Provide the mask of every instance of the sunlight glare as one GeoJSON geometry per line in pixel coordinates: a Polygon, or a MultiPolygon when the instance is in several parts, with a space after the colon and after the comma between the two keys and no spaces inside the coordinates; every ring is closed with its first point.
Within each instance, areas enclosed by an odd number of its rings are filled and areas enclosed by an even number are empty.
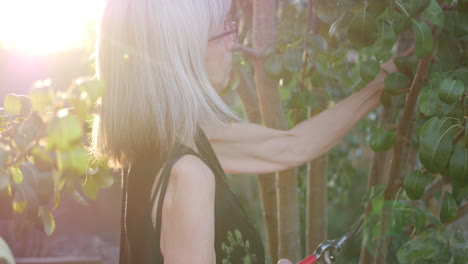
{"type": "Polygon", "coordinates": [[[99,0],[0,0],[0,47],[4,49],[16,50],[29,53],[50,53],[69,49],[82,47],[91,25],[94,25],[102,9],[104,1],[99,0]]]}

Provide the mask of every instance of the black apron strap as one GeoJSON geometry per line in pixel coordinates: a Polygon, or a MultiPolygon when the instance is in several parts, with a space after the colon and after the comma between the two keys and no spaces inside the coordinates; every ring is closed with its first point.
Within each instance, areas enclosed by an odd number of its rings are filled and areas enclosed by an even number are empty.
{"type": "MultiPolygon", "coordinates": [[[[148,215],[147,219],[150,219],[151,229],[155,232],[153,237],[152,231],[145,233],[145,255],[144,257],[145,263],[150,263],[151,259],[153,259],[153,256],[155,248],[159,243],[155,239],[161,239],[162,208],[167,190],[171,172],[173,165],[182,157],[187,154],[190,154],[198,157],[203,160],[201,156],[191,149],[184,146],[180,144],[175,149],[174,154],[170,155],[170,158],[164,166],[152,197],[151,198],[151,202],[149,206],[148,215]],[[156,200],[158,193],[160,193],[158,203],[157,202],[156,228],[154,229],[152,221],[151,213],[153,209],[153,206],[156,200]]],[[[159,245],[158,249],[163,257],[163,255],[159,245]]]]}
{"type": "Polygon", "coordinates": [[[121,222],[120,227],[121,225],[120,238],[120,249],[119,264],[130,264],[131,262],[130,260],[129,247],[127,239],[125,224],[125,219],[126,211],[128,182],[127,181],[128,172],[126,169],[122,169],[122,176],[121,174],[122,180],[122,186],[123,192],[122,190],[121,215],[121,222]]]}

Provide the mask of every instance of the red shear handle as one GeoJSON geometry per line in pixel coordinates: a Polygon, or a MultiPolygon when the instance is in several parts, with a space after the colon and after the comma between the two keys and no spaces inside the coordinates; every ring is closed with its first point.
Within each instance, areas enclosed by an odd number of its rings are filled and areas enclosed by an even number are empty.
{"type": "Polygon", "coordinates": [[[318,260],[316,256],[314,255],[316,254],[313,254],[309,256],[299,262],[298,264],[313,264],[317,262],[318,260]]]}

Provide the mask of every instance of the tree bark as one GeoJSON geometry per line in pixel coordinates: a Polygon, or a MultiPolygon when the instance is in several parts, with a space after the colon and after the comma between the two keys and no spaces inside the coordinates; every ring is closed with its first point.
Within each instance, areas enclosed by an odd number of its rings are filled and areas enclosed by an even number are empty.
{"type": "Polygon", "coordinates": [[[307,217],[306,228],[306,254],[308,255],[313,253],[317,246],[327,238],[328,219],[327,216],[327,181],[328,159],[327,153],[309,163],[307,169],[307,206],[306,208],[307,212],[306,219],[307,217]]]}
{"type": "MultiPolygon", "coordinates": [[[[328,200],[327,191],[328,154],[326,153],[314,160],[307,163],[307,174],[306,223],[306,235],[305,239],[306,247],[306,255],[312,254],[320,243],[326,240],[328,236],[328,227],[327,204],[328,200]]],[[[312,34],[316,33],[320,25],[320,21],[314,11],[313,0],[308,0],[307,33],[312,34]]],[[[315,89],[311,87],[306,87],[310,90],[315,90],[319,99],[320,109],[308,109],[308,119],[312,116],[314,111],[316,113],[327,107],[327,101],[324,95],[325,92],[323,88],[315,89]]],[[[304,82],[306,75],[310,73],[307,59],[304,59],[302,72],[301,91],[306,89],[304,82]]],[[[304,41],[304,53],[306,53],[306,44],[304,41]]]]}
{"type": "MultiPolygon", "coordinates": [[[[368,191],[372,187],[378,185],[383,185],[388,177],[388,170],[392,151],[390,149],[389,151],[375,152],[372,159],[372,163],[369,175],[368,184],[368,191]]],[[[375,262],[375,257],[368,251],[366,247],[369,242],[369,237],[371,228],[365,225],[363,231],[363,235],[360,253],[360,264],[370,264],[375,262]]],[[[391,123],[395,112],[396,107],[396,103],[393,97],[390,106],[384,107],[379,117],[379,126],[391,123]]],[[[371,203],[367,203],[365,209],[365,214],[366,220],[372,210],[371,203]]]]}
{"type": "MultiPolygon", "coordinates": [[[[390,162],[393,154],[392,150],[387,151],[375,152],[372,160],[368,183],[368,191],[373,186],[385,184],[388,178],[390,162]]],[[[396,110],[398,97],[392,97],[388,106],[384,106],[379,116],[379,126],[385,126],[383,125],[393,124],[393,120],[396,110]]],[[[360,264],[371,264],[376,262],[376,259],[366,248],[367,243],[369,243],[370,227],[364,226],[363,235],[360,253],[360,264]]],[[[406,51],[413,45],[414,39],[413,34],[405,33],[400,38],[397,43],[397,55],[399,55],[406,51]]],[[[365,209],[365,220],[372,210],[371,204],[367,203],[365,209]]]]}
{"type": "MultiPolygon", "coordinates": [[[[267,250],[272,261],[273,262],[278,259],[278,246],[277,217],[276,184],[275,173],[271,174],[261,174],[257,176],[257,180],[260,196],[262,208],[262,215],[266,231],[267,241],[267,250]]],[[[241,76],[241,82],[237,90],[239,96],[241,100],[248,118],[251,122],[259,124],[261,123],[261,116],[257,98],[255,85],[250,76],[243,72],[240,72],[241,76]]]]}
{"type": "MultiPolygon", "coordinates": [[[[278,257],[290,259],[293,262],[299,260],[300,244],[299,223],[297,189],[296,169],[289,169],[277,174],[277,183],[278,193],[277,197],[278,205],[278,232],[279,248],[278,257]]],[[[278,129],[288,129],[286,120],[283,114],[277,84],[268,77],[264,71],[263,66],[263,61],[258,59],[254,61],[255,73],[255,79],[262,117],[266,126],[278,129]]],[[[253,48],[262,52],[274,43],[275,33],[275,25],[274,21],[276,8],[274,0],[255,0],[254,5],[253,38],[253,48]]],[[[272,260],[273,264],[277,260],[272,260]]]]}
{"type": "MultiPolygon", "coordinates": [[[[412,120],[417,102],[417,99],[420,92],[432,58],[432,53],[431,53],[419,61],[418,68],[410,88],[410,91],[407,97],[404,110],[398,129],[396,136],[392,161],[389,175],[384,193],[384,201],[389,201],[394,200],[403,183],[403,181],[406,175],[404,173],[407,154],[411,145],[411,140],[414,125],[412,120]]],[[[381,241],[377,250],[377,259],[376,264],[381,264],[385,263],[389,242],[387,235],[390,225],[392,211],[392,207],[388,202],[384,202],[384,207],[382,211],[380,233],[380,237],[381,241]]]]}

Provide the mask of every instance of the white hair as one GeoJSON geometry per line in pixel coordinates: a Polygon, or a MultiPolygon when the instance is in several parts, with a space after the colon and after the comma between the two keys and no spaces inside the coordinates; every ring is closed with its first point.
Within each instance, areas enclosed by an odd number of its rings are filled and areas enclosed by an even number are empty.
{"type": "Polygon", "coordinates": [[[208,40],[222,24],[231,4],[230,0],[109,0],[102,17],[96,52],[96,69],[97,77],[105,81],[107,88],[98,108],[93,127],[92,148],[97,156],[108,158],[112,166],[117,168],[127,165],[137,154],[157,150],[162,157],[170,151],[178,138],[185,143],[194,139],[197,125],[207,122],[216,122],[221,125],[227,125],[240,120],[221,99],[210,82],[206,71],[205,58],[208,40]]]}

